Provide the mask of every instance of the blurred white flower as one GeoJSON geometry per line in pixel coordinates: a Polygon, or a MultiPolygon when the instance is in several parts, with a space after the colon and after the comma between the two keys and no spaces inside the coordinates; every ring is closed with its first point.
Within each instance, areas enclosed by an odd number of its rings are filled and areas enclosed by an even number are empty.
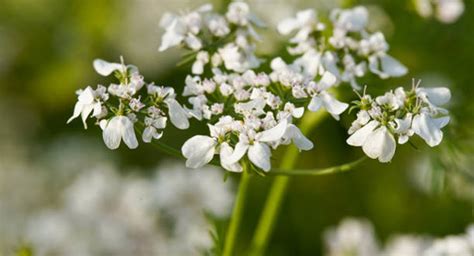
{"type": "Polygon", "coordinates": [[[474,248],[471,247],[468,240],[463,236],[449,236],[444,238],[435,240],[431,246],[421,255],[426,256],[471,256],[474,252],[474,248]]]}
{"type": "Polygon", "coordinates": [[[341,222],[338,227],[327,230],[324,236],[327,248],[326,255],[329,256],[344,256],[348,255],[355,256],[378,256],[379,254],[378,244],[376,240],[372,225],[367,221],[348,218],[341,222]]]}
{"type": "Polygon", "coordinates": [[[407,235],[400,235],[390,238],[390,239],[385,247],[384,251],[382,255],[385,256],[419,256],[423,255],[423,253],[431,243],[430,239],[423,237],[419,236],[407,235]]]}
{"type": "Polygon", "coordinates": [[[463,13],[465,9],[465,6],[463,0],[413,0],[415,8],[419,15],[425,18],[429,17],[434,16],[440,21],[444,23],[452,23],[456,22],[463,13]]]}

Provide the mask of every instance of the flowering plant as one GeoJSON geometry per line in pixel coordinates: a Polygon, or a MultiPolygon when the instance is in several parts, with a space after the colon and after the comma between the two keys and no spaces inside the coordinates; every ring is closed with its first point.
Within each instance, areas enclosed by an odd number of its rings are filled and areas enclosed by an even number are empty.
{"type": "MultiPolygon", "coordinates": [[[[85,128],[88,117],[95,118],[103,133],[103,140],[108,148],[117,149],[122,141],[131,149],[138,147],[137,132],[145,143],[155,142],[169,153],[184,157],[188,168],[198,168],[212,162],[231,172],[242,172],[241,184],[227,235],[223,255],[232,254],[236,231],[242,214],[249,174],[253,172],[262,175],[317,175],[349,170],[364,159],[343,165],[321,170],[292,170],[298,151],[311,150],[314,145],[304,134],[322,118],[322,113],[329,113],[336,121],[351,105],[338,98],[338,91],[354,89],[360,99],[353,102],[351,109],[358,109],[357,118],[349,129],[348,145],[361,146],[366,156],[387,163],[393,158],[397,142],[404,145],[416,133],[432,148],[441,142],[443,135],[441,129],[449,123],[448,111],[441,107],[450,100],[450,91],[446,88],[423,88],[415,81],[410,91],[400,87],[381,96],[373,97],[366,93],[366,85],[361,95],[360,78],[372,75],[382,79],[404,76],[408,69],[388,53],[389,46],[382,33],[368,30],[368,10],[361,6],[350,9],[336,9],[331,12],[328,20],[320,19],[317,12],[311,9],[300,11],[295,16],[282,20],[276,30],[289,38],[286,47],[291,58],[287,60],[277,56],[269,61],[258,55],[257,44],[263,40],[256,30],[264,27],[263,22],[255,16],[245,2],[231,2],[224,14],[217,12],[208,4],[191,11],[179,14],[165,13],[159,25],[165,29],[159,50],[164,51],[175,46],[187,50],[180,65],[192,62],[190,74],[184,78],[184,90],[177,95],[174,89],[147,82],[135,66],[126,64],[95,60],[93,64],[95,70],[102,76],[115,75],[117,83],[78,91],[78,99],[71,120],[81,116],[85,128]],[[190,128],[189,118],[208,124],[209,134],[191,136],[183,145],[180,152],[159,141],[169,120],[178,129],[190,128]],[[289,163],[280,170],[271,167],[272,152],[281,146],[292,144],[299,150],[285,156],[289,163]],[[318,112],[319,120],[308,118],[315,116],[306,112],[318,112]]],[[[260,223],[252,245],[255,256],[263,253],[274,215],[270,214],[270,220],[260,223]]],[[[278,209],[269,203],[261,218],[278,209]]]]}

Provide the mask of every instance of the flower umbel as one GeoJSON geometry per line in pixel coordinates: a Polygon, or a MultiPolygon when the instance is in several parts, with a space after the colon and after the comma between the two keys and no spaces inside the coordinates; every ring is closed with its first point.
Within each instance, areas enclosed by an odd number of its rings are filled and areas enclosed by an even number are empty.
{"type": "Polygon", "coordinates": [[[377,97],[374,99],[369,95],[363,95],[360,100],[355,103],[359,111],[357,114],[357,118],[352,124],[349,130],[350,137],[346,140],[348,144],[354,146],[361,146],[363,150],[370,158],[377,159],[381,162],[389,162],[393,157],[396,148],[396,144],[405,144],[414,133],[421,137],[429,146],[433,147],[439,145],[443,137],[441,129],[449,123],[450,118],[447,110],[440,107],[448,102],[451,96],[449,89],[444,87],[432,88],[422,88],[414,80],[412,90],[408,91],[401,87],[377,97]]]}

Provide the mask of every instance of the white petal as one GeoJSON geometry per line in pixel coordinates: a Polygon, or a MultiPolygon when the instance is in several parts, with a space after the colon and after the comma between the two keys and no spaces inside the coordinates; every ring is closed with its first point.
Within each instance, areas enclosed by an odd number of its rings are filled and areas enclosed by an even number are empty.
{"type": "Polygon", "coordinates": [[[448,116],[443,117],[434,119],[433,120],[440,129],[446,126],[449,122],[450,121],[450,117],[448,116]]]}
{"type": "Polygon", "coordinates": [[[278,32],[283,35],[287,35],[292,32],[292,31],[298,27],[298,22],[296,19],[292,18],[288,18],[283,20],[278,24],[277,28],[278,32]]]}
{"type": "Polygon", "coordinates": [[[130,149],[134,149],[138,147],[138,143],[135,132],[133,123],[128,117],[124,116],[119,116],[122,126],[122,137],[124,142],[130,149]]]}
{"type": "Polygon", "coordinates": [[[310,140],[306,138],[298,127],[292,124],[289,124],[284,137],[292,140],[299,150],[303,150],[307,151],[312,149],[314,145],[313,144],[310,140]]]}
{"type": "Polygon", "coordinates": [[[117,149],[119,146],[121,141],[122,135],[122,125],[119,116],[116,116],[111,119],[106,125],[104,130],[103,131],[103,138],[104,142],[109,149],[117,149]]]}
{"type": "Polygon", "coordinates": [[[334,85],[337,81],[337,80],[336,76],[331,73],[327,71],[325,71],[319,83],[321,90],[325,90],[329,88],[334,85]]]}
{"type": "Polygon", "coordinates": [[[451,93],[449,89],[445,87],[437,87],[435,88],[419,88],[418,87],[417,92],[425,95],[428,100],[433,104],[437,106],[440,106],[445,104],[449,101],[451,97],[451,93]]]}
{"type": "Polygon", "coordinates": [[[96,116],[95,117],[99,116],[102,112],[102,106],[100,102],[97,102],[93,104],[93,112],[92,116],[96,116]]]}
{"type": "Polygon", "coordinates": [[[185,142],[182,147],[182,154],[186,159],[187,157],[186,166],[190,168],[198,168],[203,166],[211,161],[215,153],[215,147],[217,143],[213,138],[206,136],[196,135],[185,142]]]}
{"type": "MultiPolygon", "coordinates": [[[[69,123],[80,115],[82,111],[84,105],[80,102],[77,102],[75,105],[74,109],[73,114],[67,121],[67,123],[69,123]]],[[[86,126],[85,127],[86,129],[86,126]]]]}
{"type": "Polygon", "coordinates": [[[408,135],[400,135],[398,139],[398,143],[401,144],[405,144],[407,141],[408,143],[409,137],[408,135]]]}
{"type": "Polygon", "coordinates": [[[167,31],[162,37],[161,45],[160,45],[159,49],[160,53],[162,51],[168,50],[167,49],[180,44],[184,39],[184,36],[181,34],[174,32],[176,31],[171,30],[169,31],[167,31]]]}
{"type": "Polygon", "coordinates": [[[236,172],[242,172],[243,169],[241,165],[237,162],[233,162],[230,160],[232,153],[233,155],[233,150],[231,146],[227,143],[225,142],[220,145],[220,160],[222,167],[229,171],[236,172]]]}
{"type": "Polygon", "coordinates": [[[388,55],[384,55],[382,56],[381,57],[381,67],[383,72],[388,75],[392,77],[397,77],[405,75],[407,72],[407,68],[397,60],[394,58],[388,55]]]}
{"type": "Polygon", "coordinates": [[[92,104],[94,101],[94,93],[91,87],[88,86],[86,89],[84,89],[78,97],[78,101],[84,104],[92,104]]]}
{"type": "Polygon", "coordinates": [[[365,153],[371,158],[376,159],[378,158],[380,162],[386,162],[390,161],[393,157],[394,153],[395,153],[396,143],[394,138],[385,126],[381,126],[375,130],[370,134],[370,139],[366,140],[362,148],[365,153]]]}
{"type": "Polygon", "coordinates": [[[202,45],[201,40],[192,34],[188,34],[188,35],[185,39],[186,44],[192,49],[194,50],[198,50],[202,48],[202,45]]]}
{"type": "Polygon", "coordinates": [[[336,64],[337,60],[337,58],[335,55],[328,51],[326,51],[323,57],[323,63],[326,70],[330,72],[335,76],[340,78],[340,73],[338,68],[336,64]]]}
{"type": "Polygon", "coordinates": [[[208,12],[213,10],[213,8],[212,4],[204,4],[195,10],[198,12],[208,12]]]}
{"type": "Polygon", "coordinates": [[[415,133],[424,139],[427,144],[432,147],[439,145],[443,138],[443,134],[436,122],[429,116],[424,113],[415,116],[412,123],[412,128],[415,133]]]}
{"type": "Polygon", "coordinates": [[[281,139],[285,133],[288,123],[289,122],[285,119],[278,124],[272,128],[259,133],[259,141],[266,142],[271,142],[276,141],[281,139]]]}
{"type": "Polygon", "coordinates": [[[293,117],[297,118],[301,118],[303,116],[304,112],[304,107],[298,107],[300,108],[295,108],[292,112],[293,117]]]}
{"type": "Polygon", "coordinates": [[[314,96],[316,97],[313,97],[308,105],[308,110],[314,112],[318,111],[321,107],[323,103],[322,99],[318,96],[314,96]]]}
{"type": "Polygon", "coordinates": [[[373,73],[379,75],[380,78],[385,79],[389,77],[389,76],[380,70],[379,69],[379,59],[377,56],[373,55],[371,57],[370,55],[368,59],[369,61],[369,70],[373,73]]]}
{"type": "Polygon", "coordinates": [[[105,129],[108,123],[108,120],[104,119],[103,119],[99,122],[99,126],[102,130],[106,130],[105,129]]]}
{"type": "Polygon", "coordinates": [[[95,59],[93,62],[93,66],[97,73],[103,76],[107,76],[114,72],[116,70],[120,70],[122,69],[122,65],[118,63],[114,63],[108,62],[104,60],[100,59],[95,59]]]}
{"type": "Polygon", "coordinates": [[[244,156],[247,151],[249,147],[249,145],[248,143],[243,141],[239,141],[236,145],[234,150],[231,156],[228,157],[230,158],[227,158],[228,163],[235,163],[239,161],[244,156]]]}
{"type": "Polygon", "coordinates": [[[411,126],[411,124],[412,120],[410,116],[407,117],[403,119],[398,119],[400,118],[395,119],[396,127],[395,132],[400,133],[406,133],[411,126]]]}
{"type": "Polygon", "coordinates": [[[380,162],[385,163],[391,161],[395,153],[396,147],[396,142],[394,137],[384,126],[385,130],[386,131],[382,131],[384,136],[384,142],[381,155],[380,154],[379,160],[380,162]]]}
{"type": "Polygon", "coordinates": [[[369,136],[373,131],[379,124],[379,122],[373,120],[352,134],[346,141],[349,145],[356,146],[361,146],[365,143],[369,136]]]}
{"type": "Polygon", "coordinates": [[[195,74],[202,74],[204,69],[204,63],[201,61],[197,60],[193,63],[192,68],[192,73],[195,74]]]}
{"type": "Polygon", "coordinates": [[[150,143],[152,139],[155,132],[156,132],[156,128],[152,127],[153,126],[149,126],[145,128],[142,134],[142,140],[147,143],[150,143]]]}
{"type": "Polygon", "coordinates": [[[170,117],[170,120],[173,125],[180,129],[185,129],[189,128],[189,120],[188,120],[186,112],[182,107],[175,99],[170,98],[165,100],[165,102],[167,105],[169,109],[168,113],[170,117]]]}
{"type": "Polygon", "coordinates": [[[163,14],[161,19],[159,23],[160,27],[164,28],[166,29],[172,25],[176,18],[177,19],[179,18],[174,14],[167,12],[163,14]]]}
{"type": "Polygon", "coordinates": [[[87,130],[87,125],[86,121],[88,117],[91,113],[93,111],[94,107],[93,105],[84,105],[81,114],[81,118],[83,122],[85,130],[86,128],[87,130]]]}
{"type": "Polygon", "coordinates": [[[277,57],[272,60],[270,65],[271,65],[272,70],[281,70],[286,69],[287,65],[283,60],[281,57],[277,57]]]}
{"type": "Polygon", "coordinates": [[[270,159],[271,155],[271,152],[269,146],[263,143],[259,143],[257,142],[250,146],[248,152],[248,156],[250,161],[256,166],[260,168],[266,172],[270,171],[271,167],[270,159]]]}
{"type": "Polygon", "coordinates": [[[330,94],[325,91],[324,91],[320,93],[320,96],[327,111],[337,120],[339,120],[339,115],[343,113],[348,107],[349,105],[345,103],[339,101],[330,94]]]}

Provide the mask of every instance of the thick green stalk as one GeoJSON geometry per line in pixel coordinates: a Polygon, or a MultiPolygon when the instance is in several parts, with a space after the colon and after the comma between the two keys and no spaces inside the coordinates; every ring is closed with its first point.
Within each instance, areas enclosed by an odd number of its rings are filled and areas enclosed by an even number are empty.
{"type": "Polygon", "coordinates": [[[238,234],[238,231],[243,214],[245,203],[246,196],[249,184],[250,177],[247,168],[246,170],[246,165],[243,165],[244,169],[241,176],[240,182],[234,207],[230,220],[229,226],[227,230],[226,235],[223,252],[222,256],[232,256],[236,241],[236,238],[238,234]]]}
{"type": "MultiPolygon", "coordinates": [[[[289,183],[289,177],[280,176],[275,178],[264,206],[256,231],[252,240],[250,255],[255,256],[263,255],[267,246],[271,234],[285,193],[289,183]]],[[[319,112],[306,114],[301,122],[300,128],[303,134],[307,134],[316,126],[325,119],[327,115],[327,111],[317,111],[319,112]]],[[[291,145],[287,150],[281,163],[280,169],[287,170],[293,169],[297,161],[299,154],[298,150],[295,146],[291,145]]]]}

